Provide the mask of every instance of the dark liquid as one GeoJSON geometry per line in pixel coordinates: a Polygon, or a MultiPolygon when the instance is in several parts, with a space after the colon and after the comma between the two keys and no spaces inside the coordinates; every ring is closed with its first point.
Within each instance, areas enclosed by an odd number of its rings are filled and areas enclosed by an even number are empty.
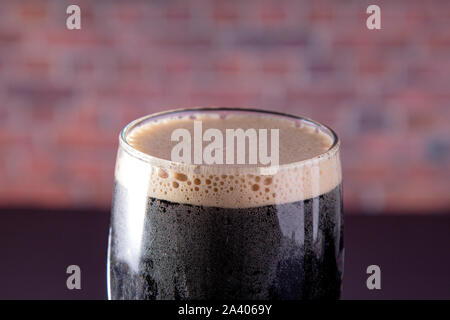
{"type": "MultiPolygon", "coordinates": [[[[241,209],[230,209],[189,205],[148,198],[144,226],[140,260],[137,273],[125,262],[116,258],[118,248],[113,208],[110,256],[110,299],[338,299],[340,295],[343,261],[343,216],[341,204],[341,185],[331,191],[318,197],[293,203],[241,209]]],[[[127,192],[118,183],[115,192],[127,192]]]]}

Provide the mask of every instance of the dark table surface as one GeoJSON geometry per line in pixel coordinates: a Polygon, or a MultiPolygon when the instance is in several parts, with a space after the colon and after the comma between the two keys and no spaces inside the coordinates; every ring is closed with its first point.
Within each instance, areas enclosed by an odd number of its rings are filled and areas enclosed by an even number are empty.
{"type": "MultiPolygon", "coordinates": [[[[109,212],[96,210],[74,211],[63,211],[3,209],[0,213],[0,299],[106,299],[106,265],[109,212]],[[66,268],[73,264],[81,267],[81,290],[68,290],[66,286],[67,277],[66,268]]],[[[346,215],[345,220],[345,249],[346,247],[343,299],[450,299],[450,215],[412,216],[374,216],[346,215]],[[368,290],[366,286],[366,267],[373,264],[381,267],[381,290],[368,290]]]]}

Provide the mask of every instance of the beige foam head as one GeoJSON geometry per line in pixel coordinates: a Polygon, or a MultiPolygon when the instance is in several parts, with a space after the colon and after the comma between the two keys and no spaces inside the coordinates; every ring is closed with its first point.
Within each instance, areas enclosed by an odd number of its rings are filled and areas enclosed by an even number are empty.
{"type": "Polygon", "coordinates": [[[201,110],[187,112],[187,114],[169,114],[163,117],[151,118],[138,121],[125,130],[119,151],[116,169],[116,180],[132,192],[138,188],[140,192],[145,188],[147,196],[173,202],[207,206],[238,208],[254,207],[298,201],[315,197],[330,191],[341,182],[341,172],[339,156],[339,146],[333,133],[325,127],[305,119],[294,118],[273,114],[235,111],[222,114],[218,112],[201,110]],[[194,120],[201,120],[204,129],[215,128],[220,130],[241,128],[245,130],[250,128],[261,129],[279,129],[279,166],[250,165],[197,165],[173,162],[170,158],[172,148],[177,143],[171,141],[171,132],[178,128],[185,128],[192,133],[194,120]]]}

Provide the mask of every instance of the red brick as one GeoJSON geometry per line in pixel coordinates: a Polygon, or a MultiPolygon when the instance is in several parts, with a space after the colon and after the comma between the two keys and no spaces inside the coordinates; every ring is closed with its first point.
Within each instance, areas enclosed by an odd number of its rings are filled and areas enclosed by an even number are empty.
{"type": "Polygon", "coordinates": [[[88,127],[84,127],[81,130],[80,127],[70,127],[65,129],[61,128],[57,134],[57,140],[58,144],[62,146],[66,145],[71,147],[75,149],[80,148],[84,146],[97,147],[99,148],[107,146],[112,146],[116,140],[116,136],[112,134],[108,135],[103,134],[98,131],[88,127]]]}
{"type": "Polygon", "coordinates": [[[18,97],[27,100],[33,104],[31,105],[40,106],[45,103],[50,104],[58,103],[66,100],[66,101],[74,96],[74,92],[72,88],[68,86],[64,86],[47,82],[41,82],[37,83],[33,82],[28,82],[26,83],[19,83],[11,84],[7,89],[8,94],[11,98],[18,97]]]}
{"type": "Polygon", "coordinates": [[[268,61],[264,61],[262,67],[262,71],[267,74],[271,74],[284,75],[288,73],[289,71],[289,67],[288,63],[290,63],[286,60],[282,59],[276,60],[275,59],[268,61]]]}
{"type": "Polygon", "coordinates": [[[79,30],[69,30],[65,29],[50,31],[46,34],[46,39],[50,45],[66,46],[71,47],[78,48],[81,46],[93,46],[91,47],[112,46],[114,43],[114,39],[112,35],[107,33],[92,33],[88,28],[86,28],[79,30]]]}
{"type": "Polygon", "coordinates": [[[308,67],[309,71],[314,75],[315,74],[322,74],[329,75],[335,71],[336,70],[334,62],[330,60],[326,60],[328,61],[312,61],[308,67]]]}
{"type": "Polygon", "coordinates": [[[212,36],[208,35],[176,34],[166,34],[155,39],[151,40],[151,44],[160,46],[165,47],[165,46],[170,47],[180,47],[184,50],[192,48],[196,49],[210,46],[212,43],[212,36]]]}
{"type": "Polygon", "coordinates": [[[189,6],[179,5],[169,5],[167,8],[166,15],[168,20],[173,22],[175,21],[179,21],[188,20],[191,16],[189,6]]]}
{"type": "Polygon", "coordinates": [[[434,95],[427,91],[421,88],[416,88],[412,87],[410,88],[406,88],[402,90],[393,91],[385,92],[383,96],[387,103],[394,105],[395,107],[402,108],[406,110],[419,109],[423,109],[430,113],[434,107],[434,95]]]}
{"type": "Polygon", "coordinates": [[[76,59],[73,63],[73,69],[71,70],[77,74],[93,75],[95,68],[94,62],[88,58],[86,59],[76,59]]]}
{"type": "Polygon", "coordinates": [[[237,74],[241,71],[241,67],[239,62],[235,59],[220,59],[220,60],[214,63],[214,70],[216,73],[237,74]]]}
{"type": "Polygon", "coordinates": [[[164,95],[164,89],[156,84],[144,84],[134,80],[126,83],[123,83],[119,86],[114,85],[112,86],[106,86],[101,88],[97,88],[97,91],[100,97],[105,99],[108,98],[113,98],[113,97],[131,100],[140,100],[151,99],[160,97],[164,95]]]}
{"type": "Polygon", "coordinates": [[[30,73],[37,74],[42,76],[49,75],[51,64],[49,60],[44,58],[29,58],[24,61],[24,66],[25,72],[30,73]]]}
{"type": "Polygon", "coordinates": [[[144,68],[141,61],[137,59],[120,59],[117,64],[117,70],[122,78],[122,76],[130,76],[137,77],[141,75],[143,71],[144,68]]]}
{"type": "Polygon", "coordinates": [[[434,34],[429,38],[428,43],[431,48],[435,50],[437,49],[442,50],[450,49],[450,33],[447,32],[446,34],[434,34]]]}
{"type": "Polygon", "coordinates": [[[192,70],[192,63],[189,58],[188,58],[181,56],[171,56],[166,62],[166,71],[175,75],[183,74],[192,70]]]}
{"type": "Polygon", "coordinates": [[[195,91],[191,93],[190,98],[194,106],[196,105],[201,106],[233,106],[244,107],[255,104],[253,102],[258,98],[258,94],[255,92],[246,92],[241,90],[225,89],[220,90],[216,89],[209,91],[195,91]]]}
{"type": "Polygon", "coordinates": [[[1,126],[0,129],[0,148],[4,147],[6,151],[8,147],[8,146],[15,145],[25,145],[30,143],[31,142],[31,138],[29,134],[26,134],[28,133],[19,129],[21,128],[17,128],[17,131],[15,132],[10,129],[5,127],[6,126],[1,126]]]}
{"type": "Polygon", "coordinates": [[[2,46],[14,44],[19,43],[22,39],[22,34],[16,31],[6,31],[0,30],[0,47],[2,46]]]}
{"type": "Polygon", "coordinates": [[[312,7],[309,12],[308,17],[311,23],[315,24],[316,23],[330,23],[333,21],[334,15],[333,8],[333,4],[330,2],[326,3],[319,1],[317,5],[316,2],[312,3],[312,7]]]}
{"type": "Polygon", "coordinates": [[[144,9],[142,5],[134,3],[126,3],[122,2],[120,3],[116,3],[113,9],[114,13],[117,17],[121,23],[135,23],[136,21],[140,21],[140,19],[144,18],[144,13],[143,11],[144,9]]]}
{"type": "Polygon", "coordinates": [[[219,2],[215,1],[213,5],[213,12],[212,14],[215,21],[219,23],[235,23],[237,20],[239,15],[238,14],[238,9],[235,5],[226,3],[224,2],[219,2]]]}
{"type": "Polygon", "coordinates": [[[367,56],[365,55],[361,57],[360,57],[357,62],[357,69],[358,73],[362,76],[380,76],[388,71],[387,63],[386,63],[385,59],[384,59],[371,55],[367,56]]]}
{"type": "Polygon", "coordinates": [[[42,105],[35,105],[31,110],[32,119],[37,123],[40,122],[50,122],[54,120],[54,106],[41,104],[42,105]]]}
{"type": "Polygon", "coordinates": [[[409,187],[407,188],[401,187],[391,188],[390,187],[386,193],[387,199],[386,198],[388,212],[403,212],[424,214],[436,212],[446,212],[446,211],[450,205],[450,198],[448,195],[448,190],[444,185],[440,185],[432,181],[415,180],[409,179],[409,187]],[[406,206],[408,209],[404,210],[406,206]]]}
{"type": "Polygon", "coordinates": [[[18,14],[21,19],[27,21],[33,20],[35,21],[39,21],[44,20],[47,16],[47,4],[41,1],[33,1],[31,2],[24,2],[19,5],[18,10],[18,14]]]}
{"type": "Polygon", "coordinates": [[[265,24],[274,25],[278,24],[282,24],[287,18],[286,8],[279,6],[262,6],[262,7],[260,11],[260,17],[264,25],[265,24]]]}
{"type": "Polygon", "coordinates": [[[421,132],[425,131],[426,132],[432,131],[435,126],[436,126],[439,115],[438,117],[436,114],[430,112],[424,108],[421,111],[417,110],[412,111],[407,113],[406,120],[407,118],[407,127],[412,131],[421,132]]]}
{"type": "Polygon", "coordinates": [[[334,105],[341,102],[351,99],[355,96],[355,92],[350,88],[316,88],[298,89],[289,89],[287,93],[287,97],[289,101],[296,102],[301,102],[307,104],[314,104],[323,106],[326,105],[334,105]]]}
{"type": "Polygon", "coordinates": [[[405,8],[405,18],[406,22],[409,27],[420,26],[426,25],[427,24],[431,22],[433,18],[431,13],[429,9],[425,6],[410,5],[405,8]]]}

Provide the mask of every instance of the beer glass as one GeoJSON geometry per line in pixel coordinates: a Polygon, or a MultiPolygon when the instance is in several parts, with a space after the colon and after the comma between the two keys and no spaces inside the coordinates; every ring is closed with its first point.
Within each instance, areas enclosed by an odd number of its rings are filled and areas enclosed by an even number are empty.
{"type": "Polygon", "coordinates": [[[248,109],[218,108],[198,108],[171,111],[145,116],[130,123],[120,132],[115,171],[115,182],[110,225],[107,272],[109,299],[181,300],[200,299],[283,299],[288,300],[311,299],[336,299],[340,298],[344,254],[341,173],[338,138],[331,128],[306,118],[276,112],[248,109]],[[256,162],[251,153],[258,139],[258,147],[264,146],[261,141],[271,140],[256,155],[261,162],[256,162]],[[179,152],[181,137],[186,133],[192,134],[183,152],[179,152]],[[277,152],[279,159],[270,164],[266,161],[277,152]],[[213,153],[208,145],[214,143],[216,147],[213,153]],[[216,160],[206,159],[208,154],[216,160]],[[239,133],[245,137],[239,141],[239,133]]]}

